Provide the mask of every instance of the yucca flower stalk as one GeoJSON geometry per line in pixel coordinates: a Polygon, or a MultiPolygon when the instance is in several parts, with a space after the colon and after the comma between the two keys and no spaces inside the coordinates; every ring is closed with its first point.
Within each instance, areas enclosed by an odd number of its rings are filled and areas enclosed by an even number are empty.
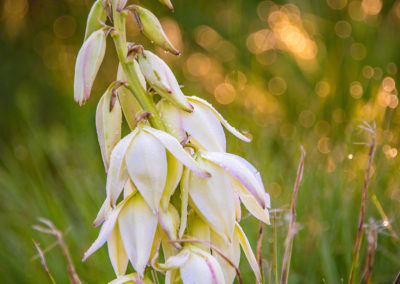
{"type": "MultiPolygon", "coordinates": [[[[246,142],[250,142],[249,138],[231,126],[211,104],[198,97],[185,95],[172,71],[161,58],[141,46],[126,42],[125,19],[131,13],[144,35],[155,44],[176,55],[181,54],[167,38],[156,16],[148,10],[137,5],[127,5],[127,0],[96,0],[89,14],[84,42],[77,56],[73,98],[82,105],[89,99],[93,82],[100,67],[106,50],[106,37],[110,35],[113,39],[119,60],[118,73],[99,101],[96,113],[96,126],[100,148],[107,176],[105,200],[94,222],[95,226],[102,225],[98,237],[84,255],[84,260],[106,243],[116,278],[110,283],[152,283],[149,271],[160,272],[165,275],[165,283],[231,284],[239,273],[238,267],[240,259],[241,247],[254,272],[257,284],[262,282],[261,271],[244,231],[239,224],[241,217],[241,203],[254,216],[264,223],[269,223],[270,199],[264,188],[260,173],[246,160],[234,154],[226,153],[226,140],[223,126],[236,137],[246,142]],[[131,132],[121,138],[121,127],[124,116],[131,132]],[[129,261],[136,272],[126,274],[129,261]],[[161,96],[161,100],[155,101],[153,92],[161,96]]],[[[159,1],[172,10],[171,1],[159,1]]]]}

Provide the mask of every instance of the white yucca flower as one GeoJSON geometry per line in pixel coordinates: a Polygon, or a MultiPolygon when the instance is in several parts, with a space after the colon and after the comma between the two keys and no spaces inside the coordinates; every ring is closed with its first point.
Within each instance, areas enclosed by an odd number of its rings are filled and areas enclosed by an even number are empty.
{"type": "MultiPolygon", "coordinates": [[[[262,282],[261,272],[247,237],[239,224],[241,216],[241,203],[254,217],[269,225],[270,199],[264,188],[260,173],[244,158],[226,152],[226,140],[224,128],[243,141],[250,142],[249,138],[229,124],[211,104],[199,97],[185,96],[172,71],[162,59],[150,51],[134,48],[126,41],[125,26],[126,14],[133,11],[143,33],[157,44],[174,53],[178,53],[165,35],[157,18],[148,10],[138,6],[126,6],[127,0],[97,0],[91,10],[87,24],[86,39],[77,57],[74,90],[74,99],[82,105],[88,100],[92,86],[104,56],[106,37],[110,32],[115,43],[119,60],[117,80],[111,84],[99,101],[96,113],[96,125],[99,143],[107,175],[105,200],[94,222],[95,226],[101,227],[97,238],[84,255],[84,260],[107,243],[109,257],[117,278],[109,283],[154,283],[148,277],[147,270],[164,272],[166,284],[233,284],[242,250],[254,273],[257,284],[262,282]],[[123,137],[122,132],[123,116],[131,130],[123,137]],[[112,21],[113,27],[105,26],[106,14],[112,21]],[[135,272],[126,274],[130,262],[135,272]],[[156,104],[154,92],[162,97],[156,104]],[[160,248],[163,252],[164,260],[159,257],[160,248]],[[153,91],[147,90],[148,85],[153,91]]],[[[170,0],[159,0],[172,9],[170,0]]]]}

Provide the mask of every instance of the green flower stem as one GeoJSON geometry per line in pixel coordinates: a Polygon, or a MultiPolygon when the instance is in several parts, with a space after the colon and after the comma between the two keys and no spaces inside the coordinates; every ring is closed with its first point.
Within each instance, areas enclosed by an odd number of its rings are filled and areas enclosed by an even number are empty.
{"type": "Polygon", "coordinates": [[[110,33],[113,39],[115,44],[118,56],[120,62],[127,79],[128,86],[127,87],[135,96],[144,110],[150,112],[152,115],[149,116],[149,120],[152,126],[163,131],[165,128],[164,124],[160,117],[153,101],[151,97],[147,93],[140,83],[139,78],[134,69],[133,62],[127,58],[127,47],[125,29],[125,20],[127,15],[125,11],[120,12],[116,11],[115,6],[115,0],[114,0],[112,6],[113,12],[114,30],[110,33]]]}

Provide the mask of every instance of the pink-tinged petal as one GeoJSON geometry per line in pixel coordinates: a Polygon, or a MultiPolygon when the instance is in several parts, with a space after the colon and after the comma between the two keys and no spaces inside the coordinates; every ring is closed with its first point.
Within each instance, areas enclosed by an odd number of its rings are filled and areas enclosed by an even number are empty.
{"type": "Polygon", "coordinates": [[[165,263],[159,263],[157,266],[158,269],[163,270],[170,270],[179,268],[186,263],[189,258],[190,254],[190,251],[187,249],[183,249],[183,250],[176,255],[175,255],[168,257],[165,263]]]}
{"type": "Polygon", "coordinates": [[[253,271],[256,277],[257,283],[261,284],[261,278],[262,280],[260,269],[254,254],[252,250],[249,242],[243,230],[237,222],[235,228],[235,233],[239,240],[240,244],[253,271]]]}
{"type": "Polygon", "coordinates": [[[106,38],[105,34],[103,30],[99,30],[92,33],[89,37],[83,44],[78,54],[75,67],[74,90],[74,97],[75,101],[82,105],[89,99],[92,86],[96,76],[104,57],[106,46],[106,38]]]}
{"type": "Polygon", "coordinates": [[[189,153],[185,151],[181,144],[171,135],[165,132],[151,127],[146,126],[142,128],[160,141],[168,151],[174,155],[177,159],[193,172],[202,177],[205,178],[209,177],[209,174],[203,169],[199,165],[191,156],[189,153]]]}
{"type": "Polygon", "coordinates": [[[129,197],[125,199],[107,215],[107,217],[102,226],[99,233],[98,237],[88,250],[86,251],[84,255],[83,260],[84,261],[92,254],[102,246],[109,238],[113,230],[119,215],[124,206],[130,199],[130,197],[129,197]]]}
{"type": "Polygon", "coordinates": [[[114,148],[111,154],[109,172],[108,170],[106,186],[107,196],[109,198],[111,206],[115,206],[116,202],[124,187],[128,179],[128,174],[125,163],[125,155],[130,145],[137,134],[137,130],[134,130],[129,134],[119,141],[118,143],[114,148]]]}
{"type": "Polygon", "coordinates": [[[180,271],[181,277],[184,284],[221,284],[225,284],[224,276],[221,268],[218,262],[213,256],[206,252],[198,248],[190,246],[191,253],[188,259],[185,264],[181,266],[180,271]]]}
{"type": "Polygon", "coordinates": [[[190,197],[193,202],[193,206],[197,212],[211,228],[227,241],[231,241],[235,223],[235,202],[232,190],[230,175],[222,168],[207,160],[203,159],[198,159],[199,164],[211,174],[211,177],[206,179],[190,173],[188,184],[190,197]]]}
{"type": "Polygon", "coordinates": [[[186,98],[190,101],[189,102],[201,104],[210,109],[222,124],[225,128],[235,136],[243,141],[247,142],[251,142],[251,139],[240,132],[228,123],[216,109],[209,103],[205,100],[195,96],[191,96],[186,98]]]}
{"type": "Polygon", "coordinates": [[[183,126],[190,136],[194,138],[202,147],[208,151],[225,152],[226,150],[226,140],[224,132],[222,126],[220,122],[211,109],[203,104],[193,101],[192,104],[194,108],[193,112],[189,113],[181,111],[183,126]]]}
{"type": "Polygon", "coordinates": [[[265,190],[258,172],[251,164],[244,159],[236,155],[228,153],[216,152],[202,152],[202,157],[224,168],[238,180],[254,197],[261,206],[262,208],[266,208],[265,190]]]}
{"type": "Polygon", "coordinates": [[[126,153],[125,158],[127,168],[130,176],[134,184],[140,193],[154,212],[157,212],[159,207],[163,191],[165,187],[167,175],[167,160],[165,148],[154,136],[141,129],[132,142],[126,153]]]}
{"type": "Polygon", "coordinates": [[[150,208],[140,194],[137,194],[129,200],[121,211],[118,220],[121,237],[126,252],[130,261],[137,272],[140,278],[143,278],[145,268],[149,260],[152,248],[154,238],[157,227],[157,217],[150,208]]]}
{"type": "Polygon", "coordinates": [[[129,260],[124,248],[122,240],[120,234],[119,226],[118,223],[116,223],[107,243],[108,247],[108,251],[109,257],[113,267],[115,273],[117,277],[125,274],[129,260]]]}

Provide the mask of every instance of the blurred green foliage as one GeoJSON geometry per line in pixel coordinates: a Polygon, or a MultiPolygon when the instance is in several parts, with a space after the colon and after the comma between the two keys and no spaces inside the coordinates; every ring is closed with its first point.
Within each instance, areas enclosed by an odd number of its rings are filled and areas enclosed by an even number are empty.
{"type": "MultiPolygon", "coordinates": [[[[175,1],[175,12],[171,13],[156,0],[138,1],[159,16],[169,37],[182,51],[180,58],[158,51],[172,66],[186,94],[194,94],[209,100],[237,127],[250,132],[254,138],[252,144],[245,144],[228,135],[229,150],[245,157],[259,168],[277,214],[278,265],[281,263],[284,239],[287,231],[287,215],[302,143],[307,151],[304,176],[299,194],[297,207],[299,230],[295,238],[289,283],[337,283],[347,281],[356,231],[363,177],[367,161],[367,146],[355,142],[368,142],[368,136],[357,127],[363,121],[376,122],[378,143],[371,179],[369,197],[375,194],[388,218],[384,219],[373,202],[367,202],[367,221],[378,225],[379,231],[372,283],[391,283],[400,269],[399,240],[392,236],[400,230],[399,213],[399,133],[400,116],[397,90],[400,41],[400,1],[362,0],[313,0],[291,1],[219,0],[175,1]]],[[[32,260],[36,253],[32,239],[38,240],[43,250],[54,242],[54,238],[32,230],[38,216],[48,218],[63,230],[79,275],[87,283],[102,283],[113,279],[114,275],[104,247],[83,264],[79,259],[98,234],[91,224],[105,195],[105,175],[95,134],[94,115],[97,101],[106,86],[114,80],[117,64],[112,42],[108,42],[107,54],[89,102],[81,109],[72,99],[73,74],[75,58],[83,39],[85,20],[91,4],[91,0],[3,0],[0,7],[0,76],[1,80],[0,129],[0,221],[2,226],[0,249],[2,283],[51,283],[38,259],[32,260]]],[[[58,283],[68,283],[66,261],[58,246],[45,253],[48,265],[58,283]]],[[[265,231],[263,253],[268,274],[273,258],[271,247],[275,240],[269,225],[265,231]]],[[[258,224],[254,219],[243,219],[243,225],[255,249],[258,224]]],[[[154,48],[138,31],[130,19],[128,29],[132,41],[154,48]]],[[[245,260],[240,267],[246,284],[255,281],[245,260]]],[[[359,279],[362,274],[366,253],[365,237],[360,260],[359,279]]]]}

